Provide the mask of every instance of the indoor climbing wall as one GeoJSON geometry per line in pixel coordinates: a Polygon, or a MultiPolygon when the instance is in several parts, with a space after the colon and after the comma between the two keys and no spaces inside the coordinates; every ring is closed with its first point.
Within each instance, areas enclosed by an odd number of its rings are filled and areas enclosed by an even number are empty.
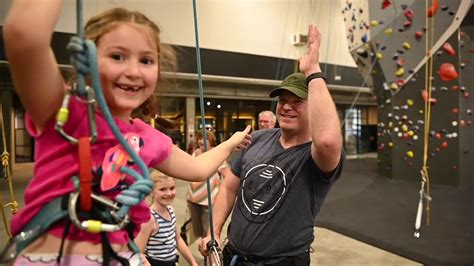
{"type": "Polygon", "coordinates": [[[474,52],[474,9],[470,0],[390,1],[391,0],[349,1],[344,0],[343,12],[346,25],[349,48],[360,71],[376,97],[378,102],[378,145],[379,173],[392,178],[417,181],[421,179],[420,172],[426,159],[431,183],[458,186],[474,186],[474,172],[471,168],[474,161],[474,98],[474,68],[473,64],[474,52]],[[427,108],[427,102],[431,103],[431,110],[427,108]]]}

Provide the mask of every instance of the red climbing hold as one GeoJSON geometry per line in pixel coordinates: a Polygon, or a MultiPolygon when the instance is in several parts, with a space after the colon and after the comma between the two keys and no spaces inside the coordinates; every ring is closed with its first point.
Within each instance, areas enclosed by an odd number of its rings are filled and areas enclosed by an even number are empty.
{"type": "Polygon", "coordinates": [[[397,61],[397,65],[401,67],[402,66],[405,64],[405,59],[402,58],[397,61]]]}
{"type": "Polygon", "coordinates": [[[409,21],[405,21],[403,24],[404,29],[405,28],[409,28],[411,26],[412,22],[408,20],[409,21]]]}
{"type": "Polygon", "coordinates": [[[405,17],[409,20],[412,21],[413,19],[413,14],[412,10],[406,10],[404,13],[405,17]]]}
{"type": "Polygon", "coordinates": [[[386,9],[387,8],[391,5],[391,1],[389,0],[384,0],[382,3],[382,9],[386,9]]]}
{"type": "Polygon", "coordinates": [[[448,143],[449,142],[446,141],[442,142],[441,146],[444,148],[447,148],[448,147],[448,143]]]}
{"type": "Polygon", "coordinates": [[[415,38],[418,40],[420,40],[423,34],[422,32],[418,31],[416,31],[415,34],[415,38]]]}
{"type": "Polygon", "coordinates": [[[401,87],[405,85],[405,81],[402,79],[398,79],[396,82],[396,84],[400,87],[401,87]]]}
{"type": "Polygon", "coordinates": [[[449,63],[443,63],[440,67],[438,72],[442,80],[447,81],[453,80],[457,78],[458,78],[458,74],[453,64],[449,63]]]}
{"type": "Polygon", "coordinates": [[[438,9],[439,5],[439,1],[437,0],[433,0],[432,5],[428,8],[427,12],[427,16],[430,17],[434,16],[436,13],[438,9]]]}
{"type": "Polygon", "coordinates": [[[443,49],[449,54],[454,56],[456,53],[454,49],[450,44],[451,43],[446,42],[443,46],[443,49]]]}
{"type": "MultiPolygon", "coordinates": [[[[424,101],[427,102],[428,100],[428,94],[427,90],[422,90],[421,93],[421,95],[424,101]]],[[[430,103],[434,104],[438,101],[434,98],[430,98],[430,103]]]]}

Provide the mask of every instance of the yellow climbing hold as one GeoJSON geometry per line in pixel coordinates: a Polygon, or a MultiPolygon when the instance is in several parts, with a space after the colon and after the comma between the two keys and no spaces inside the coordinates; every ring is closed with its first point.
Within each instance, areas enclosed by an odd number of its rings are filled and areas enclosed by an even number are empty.
{"type": "Polygon", "coordinates": [[[389,128],[393,127],[393,123],[391,120],[388,125],[389,128]]]}
{"type": "Polygon", "coordinates": [[[407,157],[412,158],[414,157],[414,155],[413,151],[409,151],[406,153],[407,157]]]}
{"type": "Polygon", "coordinates": [[[376,54],[377,59],[379,59],[379,60],[383,58],[382,52],[381,54],[380,52],[376,54]]]}
{"type": "Polygon", "coordinates": [[[402,124],[402,128],[403,132],[407,132],[408,130],[408,126],[404,124],[403,126],[402,124]]]}
{"type": "Polygon", "coordinates": [[[411,106],[414,104],[414,101],[410,99],[408,99],[407,102],[408,105],[411,106]]]}
{"type": "Polygon", "coordinates": [[[404,68],[402,67],[398,69],[395,74],[396,74],[397,77],[400,77],[404,75],[404,68]]]}
{"type": "Polygon", "coordinates": [[[391,89],[393,90],[397,90],[398,89],[398,85],[394,82],[392,82],[390,86],[391,89]]]}
{"type": "Polygon", "coordinates": [[[372,20],[370,23],[371,26],[374,27],[378,26],[379,24],[380,23],[376,20],[372,20]]]}
{"type": "Polygon", "coordinates": [[[386,32],[384,32],[387,36],[391,36],[393,32],[391,28],[388,29],[384,31],[386,32]]]}
{"type": "Polygon", "coordinates": [[[404,49],[408,50],[412,47],[411,46],[408,42],[404,42],[403,47],[404,49]]]}
{"type": "Polygon", "coordinates": [[[393,142],[389,142],[388,145],[391,149],[394,145],[393,142]]]}
{"type": "Polygon", "coordinates": [[[408,136],[412,137],[413,135],[414,137],[414,131],[411,130],[407,132],[408,136]]]}

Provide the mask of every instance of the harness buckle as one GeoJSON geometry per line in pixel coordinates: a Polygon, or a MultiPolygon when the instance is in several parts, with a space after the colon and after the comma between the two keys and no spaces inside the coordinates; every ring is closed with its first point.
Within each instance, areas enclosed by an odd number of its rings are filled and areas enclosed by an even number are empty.
{"type": "Polygon", "coordinates": [[[72,192],[69,197],[68,208],[69,216],[71,220],[79,229],[84,230],[91,233],[108,232],[113,232],[121,230],[127,225],[130,221],[128,214],[127,214],[121,219],[117,217],[116,211],[120,210],[117,203],[107,198],[97,195],[93,193],[91,195],[93,200],[106,206],[112,209],[110,213],[113,219],[117,221],[117,224],[112,224],[104,223],[100,221],[96,220],[89,220],[81,221],[77,214],[76,207],[80,192],[72,192]]]}

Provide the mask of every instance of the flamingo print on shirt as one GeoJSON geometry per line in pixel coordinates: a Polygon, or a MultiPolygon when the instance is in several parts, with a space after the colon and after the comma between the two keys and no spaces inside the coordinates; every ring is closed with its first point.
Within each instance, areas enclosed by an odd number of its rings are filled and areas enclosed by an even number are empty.
{"type": "MultiPolygon", "coordinates": [[[[120,168],[123,166],[129,165],[134,163],[131,157],[126,151],[122,145],[118,144],[107,151],[104,158],[102,165],[103,173],[100,186],[102,191],[106,191],[111,189],[115,187],[118,183],[126,175],[121,173],[120,172],[120,168]]],[[[135,152],[139,154],[140,149],[143,145],[143,142],[137,133],[128,133],[124,135],[124,138],[135,152]]]]}

